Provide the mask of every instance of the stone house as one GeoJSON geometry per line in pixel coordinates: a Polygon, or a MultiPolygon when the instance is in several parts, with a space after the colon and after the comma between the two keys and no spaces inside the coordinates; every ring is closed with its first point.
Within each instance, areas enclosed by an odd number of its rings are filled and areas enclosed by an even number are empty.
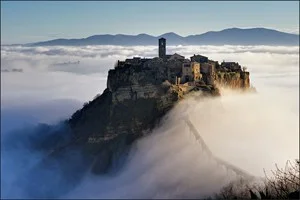
{"type": "Polygon", "coordinates": [[[200,73],[203,74],[210,74],[210,75],[214,74],[215,70],[215,65],[207,63],[201,63],[200,66],[200,73]]]}
{"type": "Polygon", "coordinates": [[[213,67],[216,71],[219,67],[219,65],[218,61],[208,60],[208,64],[214,65],[213,66],[213,67]]]}
{"type": "Polygon", "coordinates": [[[181,83],[184,83],[194,81],[199,81],[201,79],[200,68],[200,64],[197,62],[190,62],[189,60],[185,60],[185,62],[183,62],[182,67],[181,83]]]}
{"type": "Polygon", "coordinates": [[[177,60],[184,61],[185,57],[180,55],[176,53],[172,55],[171,55],[168,60],[177,60]]]}
{"type": "Polygon", "coordinates": [[[201,63],[200,66],[200,72],[202,76],[202,80],[207,84],[212,85],[214,84],[215,70],[215,65],[207,63],[201,63]]]}
{"type": "Polygon", "coordinates": [[[194,81],[198,81],[201,80],[202,74],[201,76],[200,69],[200,63],[196,62],[191,62],[191,66],[193,74],[193,77],[194,81]]]}
{"type": "Polygon", "coordinates": [[[203,63],[207,63],[208,61],[208,57],[206,57],[201,55],[197,55],[193,54],[195,55],[189,58],[191,58],[191,61],[201,63],[199,64],[203,63]]]}
{"type": "Polygon", "coordinates": [[[176,77],[181,77],[182,71],[182,63],[184,63],[180,60],[174,59],[172,59],[167,61],[167,71],[168,79],[171,83],[175,83],[176,77]]]}

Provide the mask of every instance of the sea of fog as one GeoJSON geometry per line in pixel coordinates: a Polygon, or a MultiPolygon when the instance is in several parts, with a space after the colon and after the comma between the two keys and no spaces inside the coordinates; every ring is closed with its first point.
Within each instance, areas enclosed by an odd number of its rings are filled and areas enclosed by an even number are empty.
{"type": "MultiPolygon", "coordinates": [[[[189,57],[195,54],[201,54],[218,61],[236,61],[247,68],[250,73],[251,83],[256,89],[257,93],[241,94],[234,91],[222,89],[222,97],[213,99],[198,99],[193,97],[181,102],[164,118],[163,123],[148,136],[136,142],[133,146],[126,164],[118,174],[102,176],[86,175],[76,188],[63,195],[62,198],[165,198],[204,197],[212,195],[217,192],[230,181],[236,179],[238,175],[206,156],[183,120],[189,118],[214,155],[256,177],[264,177],[264,168],[267,172],[275,168],[276,163],[283,167],[287,160],[293,160],[299,157],[299,47],[269,46],[168,46],[167,54],[176,53],[189,57]]],[[[41,47],[1,46],[1,190],[2,198],[25,198],[25,182],[18,181],[26,171],[43,157],[42,153],[30,151],[27,144],[27,135],[38,134],[43,138],[43,133],[36,133],[33,128],[39,123],[48,123],[54,125],[70,116],[73,112],[82,107],[83,103],[91,100],[106,88],[106,79],[109,69],[113,68],[116,61],[135,56],[148,57],[157,56],[157,46],[141,46],[125,47],[121,46],[41,47]],[[79,61],[79,64],[58,64],[79,61]],[[24,72],[13,72],[12,69],[22,69],[24,72]],[[14,144],[18,137],[18,145],[14,144]],[[22,136],[20,141],[20,131],[22,136]]]]}

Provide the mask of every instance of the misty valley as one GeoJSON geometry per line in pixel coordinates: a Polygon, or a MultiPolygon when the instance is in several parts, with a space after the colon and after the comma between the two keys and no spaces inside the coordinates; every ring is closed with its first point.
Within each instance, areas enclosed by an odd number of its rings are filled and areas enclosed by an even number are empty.
{"type": "MultiPolygon", "coordinates": [[[[9,70],[22,68],[24,73],[9,73],[1,72],[1,130],[2,174],[1,178],[3,198],[232,198],[236,197],[243,198],[260,197],[266,196],[264,181],[273,177],[272,171],[278,166],[277,176],[282,168],[291,172],[297,165],[293,162],[299,157],[298,150],[299,143],[298,126],[299,105],[298,60],[299,49],[295,47],[275,46],[167,46],[167,52],[171,55],[179,54],[187,58],[195,53],[201,53],[210,59],[222,61],[234,61],[246,66],[250,74],[249,87],[255,87],[256,92],[243,92],[229,87],[219,87],[219,95],[211,96],[212,88],[204,85],[211,79],[203,79],[203,86],[192,85],[184,86],[185,76],[180,79],[171,78],[161,86],[155,82],[148,84],[159,75],[148,76],[147,72],[139,71],[140,76],[130,75],[125,65],[120,73],[112,71],[117,61],[135,57],[149,58],[158,56],[158,46],[103,46],[70,47],[64,46],[42,47],[27,47],[1,46],[1,65],[9,70]],[[80,63],[60,65],[53,67],[53,63],[65,63],[68,60],[80,60],[80,63]],[[175,92],[180,101],[174,105],[170,104],[175,98],[175,92]],[[132,81],[131,89],[127,90],[128,84],[125,80],[132,81]],[[101,136],[100,130],[110,134],[101,136]],[[109,120],[111,110],[115,116],[109,120]],[[164,110],[153,112],[157,107],[164,110]],[[153,98],[164,98],[157,102],[153,98]],[[172,92],[165,97],[165,91],[172,92]],[[135,83],[141,84],[138,88],[135,83]],[[154,121],[148,119],[160,119],[154,121]]],[[[299,185],[295,180],[289,184],[288,195],[293,195],[299,185]]],[[[163,62],[159,64],[154,60],[149,69],[163,69],[163,62]]],[[[172,66],[178,61],[170,61],[172,66]]],[[[199,77],[193,74],[192,79],[199,77]]]]}

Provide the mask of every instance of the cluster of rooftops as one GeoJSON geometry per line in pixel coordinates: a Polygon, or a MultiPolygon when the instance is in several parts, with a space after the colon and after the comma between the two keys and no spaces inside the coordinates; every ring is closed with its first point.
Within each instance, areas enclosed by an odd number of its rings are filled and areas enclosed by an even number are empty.
{"type": "Polygon", "coordinates": [[[158,47],[159,53],[158,51],[159,56],[154,58],[148,58],[134,57],[130,59],[126,59],[125,61],[118,61],[115,67],[119,68],[143,65],[148,62],[159,59],[161,61],[166,63],[168,67],[171,69],[178,68],[172,71],[176,72],[176,74],[170,77],[176,77],[176,82],[180,82],[182,83],[186,82],[200,80],[204,75],[213,75],[216,71],[227,72],[238,72],[242,71],[241,66],[236,62],[227,62],[223,61],[220,65],[217,61],[209,60],[208,57],[201,55],[194,55],[188,59],[183,56],[176,53],[169,55],[166,54],[166,39],[161,37],[158,41],[158,47]],[[174,62],[178,63],[175,67],[174,62]]]}

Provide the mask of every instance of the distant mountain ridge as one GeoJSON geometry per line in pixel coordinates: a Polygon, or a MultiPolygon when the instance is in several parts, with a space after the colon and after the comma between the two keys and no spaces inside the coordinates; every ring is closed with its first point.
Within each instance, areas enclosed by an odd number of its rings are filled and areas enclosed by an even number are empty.
{"type": "Polygon", "coordinates": [[[235,28],[231,28],[220,31],[210,31],[202,34],[192,35],[184,37],[172,32],[166,33],[159,36],[152,36],[144,33],[136,35],[128,35],[122,34],[110,35],[112,34],[94,35],[86,38],[78,39],[58,39],[34,43],[26,44],[26,46],[57,46],[59,45],[66,46],[99,45],[123,45],[127,46],[140,45],[157,45],[158,38],[163,37],[167,39],[167,44],[170,45],[276,45],[299,46],[299,34],[294,34],[282,32],[276,30],[263,28],[251,28],[247,29],[235,28]]]}

